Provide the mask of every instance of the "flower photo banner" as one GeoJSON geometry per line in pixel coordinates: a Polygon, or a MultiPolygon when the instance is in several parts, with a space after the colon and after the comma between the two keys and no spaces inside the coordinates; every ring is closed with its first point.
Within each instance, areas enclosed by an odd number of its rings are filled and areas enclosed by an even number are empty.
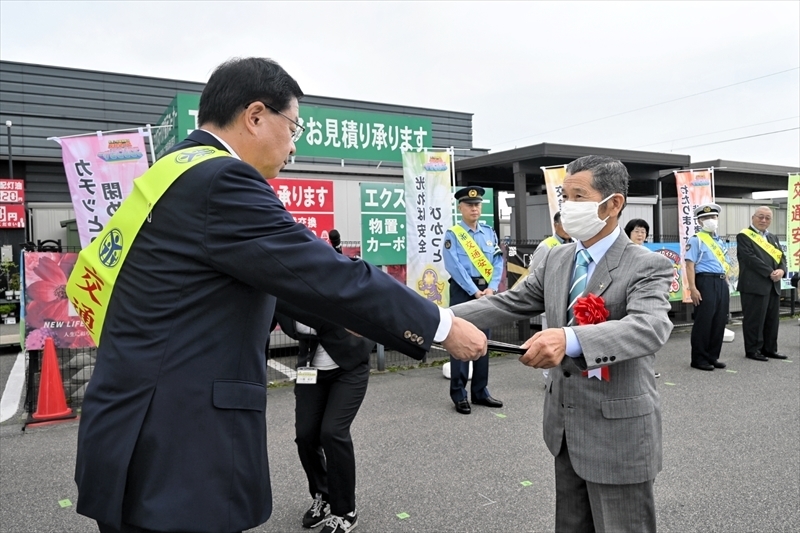
{"type": "Polygon", "coordinates": [[[56,348],[90,348],[95,346],[78,314],[68,299],[65,288],[78,257],[78,253],[34,252],[23,253],[24,283],[25,350],[43,350],[46,338],[52,338],[56,348]]]}

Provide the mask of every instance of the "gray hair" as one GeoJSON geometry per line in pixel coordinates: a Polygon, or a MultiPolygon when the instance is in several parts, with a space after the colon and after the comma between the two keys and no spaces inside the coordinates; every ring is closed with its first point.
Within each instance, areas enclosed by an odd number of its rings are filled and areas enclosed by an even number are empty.
{"type": "Polygon", "coordinates": [[[622,194],[625,200],[624,206],[627,202],[628,187],[630,178],[629,174],[625,166],[618,160],[605,156],[589,155],[577,159],[573,161],[568,165],[566,170],[568,174],[572,175],[584,171],[589,171],[592,175],[592,187],[600,192],[604,199],[613,194],[622,194]]]}

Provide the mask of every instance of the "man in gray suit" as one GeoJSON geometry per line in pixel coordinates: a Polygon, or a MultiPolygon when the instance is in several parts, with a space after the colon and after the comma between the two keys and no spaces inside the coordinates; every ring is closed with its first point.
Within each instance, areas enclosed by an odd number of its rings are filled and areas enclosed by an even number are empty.
{"type": "Polygon", "coordinates": [[[626,203],[629,175],[623,163],[608,157],[585,156],[570,163],[563,186],[562,225],[576,242],[551,248],[531,275],[511,291],[454,306],[453,313],[483,329],[545,312],[549,328],[537,333],[521,346],[528,349],[519,361],[535,368],[552,368],[545,393],[543,430],[545,442],[555,459],[556,499],[556,532],[648,532],[656,530],[653,482],[662,464],[661,410],[653,372],[654,355],[667,340],[671,331],[668,294],[673,268],[665,257],[633,244],[618,226],[618,218],[626,203]],[[609,315],[604,322],[591,325],[577,325],[571,313],[574,302],[588,293],[602,297],[609,315]]]}

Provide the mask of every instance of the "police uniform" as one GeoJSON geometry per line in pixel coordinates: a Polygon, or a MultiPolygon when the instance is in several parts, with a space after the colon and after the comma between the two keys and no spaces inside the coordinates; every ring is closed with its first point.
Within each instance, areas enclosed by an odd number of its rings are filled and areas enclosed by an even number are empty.
{"type": "MultiPolygon", "coordinates": [[[[684,256],[685,260],[694,263],[695,275],[695,286],[703,300],[694,308],[694,321],[691,336],[691,366],[707,370],[724,367],[724,363],[718,362],[729,312],[729,288],[725,268],[707,245],[695,234],[688,239],[684,256]]],[[[695,217],[700,224],[704,216],[719,215],[721,208],[717,203],[699,205],[695,210],[695,217]]],[[[720,247],[725,250],[725,243],[715,234],[709,234],[720,247]]],[[[725,259],[729,260],[725,251],[725,259]]]]}
{"type": "MultiPolygon", "coordinates": [[[[499,286],[503,270],[503,258],[496,233],[491,227],[479,220],[475,231],[461,220],[457,223],[472,237],[486,258],[492,263],[492,277],[487,283],[473,263],[452,229],[447,230],[443,245],[445,267],[450,276],[449,284],[450,306],[472,300],[476,292],[491,289],[496,292],[499,286]]],[[[469,362],[462,362],[450,356],[451,378],[450,395],[459,412],[466,414],[471,410],[467,402],[466,385],[468,380],[469,362]]],[[[488,357],[484,356],[473,362],[473,372],[470,395],[472,402],[493,407],[501,407],[503,403],[491,398],[487,387],[488,379],[488,357]]],[[[454,194],[458,203],[481,203],[485,191],[482,187],[473,186],[460,189],[454,194]]],[[[489,336],[488,329],[485,333],[489,336]]]]}

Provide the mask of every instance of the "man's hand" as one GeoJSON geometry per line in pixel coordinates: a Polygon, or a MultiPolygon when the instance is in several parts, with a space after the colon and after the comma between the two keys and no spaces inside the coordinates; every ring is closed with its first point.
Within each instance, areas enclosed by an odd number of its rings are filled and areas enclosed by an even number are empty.
{"type": "Polygon", "coordinates": [[[690,289],[690,294],[692,302],[694,306],[698,306],[702,299],[700,292],[695,288],[691,288],[693,289],[690,289]]]}
{"type": "Polygon", "coordinates": [[[484,296],[485,291],[478,290],[477,292],[473,294],[474,299],[478,299],[484,296]]]}
{"type": "Polygon", "coordinates": [[[465,361],[476,360],[487,353],[487,339],[484,333],[469,322],[459,317],[453,317],[453,322],[449,334],[441,344],[452,356],[459,360],[465,361]]]}
{"type": "Polygon", "coordinates": [[[488,288],[483,291],[483,296],[489,296],[495,294],[495,291],[489,288],[488,288]]]}
{"type": "Polygon", "coordinates": [[[778,270],[774,270],[770,275],[770,279],[774,282],[780,280],[784,275],[784,271],[781,269],[776,269],[778,270]]]}
{"type": "Polygon", "coordinates": [[[520,362],[531,367],[544,369],[558,367],[566,355],[566,336],[562,328],[549,328],[537,333],[520,346],[528,349],[524,355],[519,358],[520,362]]]}

